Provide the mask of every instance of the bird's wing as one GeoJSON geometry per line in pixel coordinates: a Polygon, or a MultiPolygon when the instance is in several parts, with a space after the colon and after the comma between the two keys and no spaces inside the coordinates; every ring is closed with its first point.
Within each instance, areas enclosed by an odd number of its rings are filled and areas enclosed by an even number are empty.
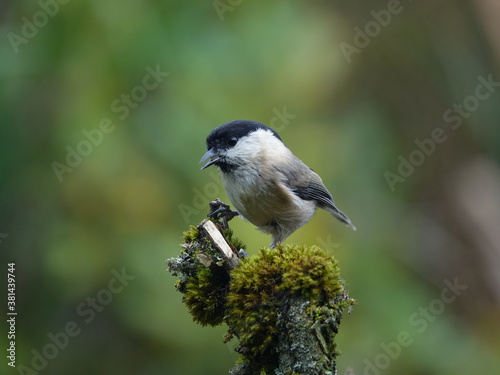
{"type": "Polygon", "coordinates": [[[311,170],[310,175],[311,177],[307,183],[298,184],[294,185],[290,184],[289,187],[296,195],[302,199],[307,200],[313,200],[317,202],[320,207],[326,206],[336,210],[335,204],[331,195],[327,189],[322,182],[320,178],[316,173],[311,170]]]}
{"type": "Polygon", "coordinates": [[[320,177],[310,168],[294,155],[290,153],[292,160],[282,164],[276,164],[276,171],[280,177],[281,182],[297,196],[305,200],[315,200],[320,207],[325,206],[336,208],[331,195],[324,185],[320,177]]]}
{"type": "Polygon", "coordinates": [[[287,174],[284,182],[291,191],[300,198],[306,200],[313,200],[317,202],[318,207],[322,208],[329,212],[339,219],[342,222],[356,231],[355,227],[351,222],[349,218],[341,211],[337,208],[331,195],[327,188],[324,185],[320,177],[311,169],[301,162],[301,165],[296,168],[301,169],[287,174]]]}

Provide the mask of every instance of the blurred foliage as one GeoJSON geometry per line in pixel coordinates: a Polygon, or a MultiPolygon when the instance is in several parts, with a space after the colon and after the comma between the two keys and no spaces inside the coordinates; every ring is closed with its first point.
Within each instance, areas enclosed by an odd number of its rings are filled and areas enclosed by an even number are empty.
{"type": "MultiPolygon", "coordinates": [[[[198,161],[205,151],[204,138],[213,127],[233,119],[254,119],[275,126],[288,146],[323,177],[340,207],[359,229],[352,233],[323,212],[289,238],[288,243],[317,244],[334,253],[353,297],[359,301],[352,315],[346,316],[339,337],[339,374],[350,365],[356,374],[366,373],[367,363],[378,363],[385,374],[441,374],[496,373],[500,367],[500,241],[497,228],[500,221],[500,111],[498,86],[491,86],[487,98],[474,100],[481,78],[500,81],[499,8],[493,1],[440,0],[431,2],[400,1],[399,13],[391,13],[386,26],[372,24],[395,1],[227,2],[224,13],[210,1],[5,1],[0,4],[0,192],[0,258],[4,276],[8,262],[16,262],[18,318],[16,336],[17,364],[31,367],[33,350],[41,352],[50,342],[49,334],[64,331],[67,322],[76,322],[81,331],[40,372],[54,374],[226,374],[237,354],[222,343],[224,327],[202,328],[193,323],[173,285],[175,279],[165,272],[165,259],[179,254],[182,232],[205,217],[207,203],[215,197],[228,201],[215,171],[199,171],[198,161]],[[391,190],[384,175],[388,171],[396,174],[401,160],[419,148],[414,141],[428,139],[437,127],[444,129],[448,137],[391,190]],[[455,280],[468,287],[442,310],[438,308],[445,281],[455,280]],[[355,43],[358,28],[372,27],[369,43],[347,59],[340,45],[355,43]],[[413,342],[384,363],[384,345],[397,341],[401,332],[408,332],[413,342]],[[443,115],[459,104],[474,109],[450,123],[443,115]],[[119,293],[113,271],[123,271],[134,277],[119,293]],[[111,132],[95,135],[93,145],[86,135],[109,119],[111,132]],[[71,168],[57,177],[53,162],[67,164],[68,154],[74,153],[71,168]],[[432,310],[426,326],[412,324],[411,316],[432,310]],[[146,78],[157,69],[165,74],[156,81],[146,78]],[[92,319],[83,313],[89,307],[96,313],[92,319]]],[[[238,219],[232,227],[253,254],[270,239],[238,219]]],[[[6,321],[2,323],[0,343],[7,348],[6,321]]],[[[0,299],[6,301],[6,287],[1,287],[0,299]]]]}

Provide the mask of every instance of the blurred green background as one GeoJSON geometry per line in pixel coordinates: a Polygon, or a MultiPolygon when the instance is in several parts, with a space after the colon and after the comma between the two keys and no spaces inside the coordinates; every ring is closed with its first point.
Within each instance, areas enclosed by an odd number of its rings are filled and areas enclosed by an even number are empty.
{"type": "MultiPolygon", "coordinates": [[[[287,242],[323,245],[337,257],[352,296],[359,301],[352,314],[345,317],[338,339],[342,354],[338,362],[339,374],[444,374],[497,373],[500,369],[500,25],[500,7],[495,0],[379,1],[256,2],[231,0],[211,1],[3,1],[0,5],[0,190],[1,312],[7,306],[6,263],[15,262],[17,282],[16,369],[9,367],[5,354],[8,347],[6,314],[1,317],[2,374],[226,374],[237,358],[232,346],[221,343],[226,327],[204,328],[194,324],[174,287],[175,278],[166,272],[165,259],[179,254],[182,231],[204,219],[209,201],[216,197],[228,201],[215,169],[200,172],[198,162],[205,150],[204,139],[213,127],[234,119],[251,119],[273,125],[288,146],[321,175],[341,208],[359,229],[353,233],[324,212],[319,212],[308,225],[294,233],[287,242]],[[66,340],[58,334],[73,322],[78,332],[66,340]],[[60,337],[59,348],[55,349],[50,337],[60,337]],[[35,357],[45,351],[46,360],[35,357]]],[[[253,254],[271,240],[247,223],[236,219],[231,226],[253,254]]]]}

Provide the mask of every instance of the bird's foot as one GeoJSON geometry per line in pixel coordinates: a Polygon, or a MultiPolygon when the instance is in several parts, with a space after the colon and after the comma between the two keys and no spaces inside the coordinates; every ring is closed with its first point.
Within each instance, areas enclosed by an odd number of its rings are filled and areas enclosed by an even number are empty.
{"type": "Polygon", "coordinates": [[[229,221],[240,214],[237,211],[231,210],[229,205],[221,201],[218,197],[216,200],[209,203],[210,211],[207,216],[221,223],[222,227],[226,230],[228,227],[228,221],[229,221]]]}

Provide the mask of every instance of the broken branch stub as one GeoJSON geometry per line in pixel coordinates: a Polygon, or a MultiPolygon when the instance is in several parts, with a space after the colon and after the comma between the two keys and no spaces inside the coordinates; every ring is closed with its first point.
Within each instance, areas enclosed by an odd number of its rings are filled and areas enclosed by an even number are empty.
{"type": "Polygon", "coordinates": [[[217,227],[212,221],[208,220],[204,220],[198,227],[203,230],[209,239],[212,243],[220,252],[225,261],[224,263],[229,270],[233,269],[237,266],[239,261],[237,255],[225,239],[220,231],[217,227]]]}

